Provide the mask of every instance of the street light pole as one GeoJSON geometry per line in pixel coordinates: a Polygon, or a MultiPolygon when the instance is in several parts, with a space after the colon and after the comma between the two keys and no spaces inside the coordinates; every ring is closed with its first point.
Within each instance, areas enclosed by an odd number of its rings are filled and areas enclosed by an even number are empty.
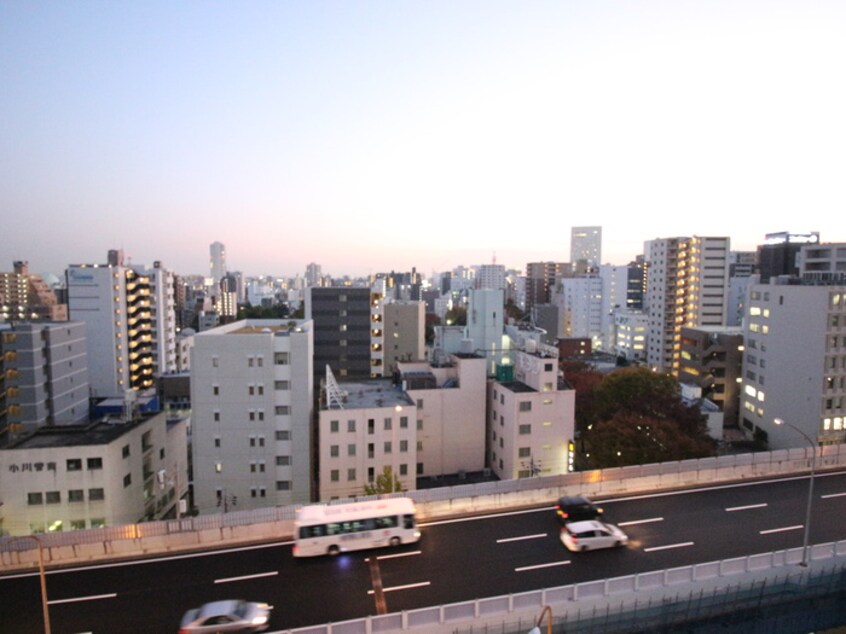
{"type": "Polygon", "coordinates": [[[774,418],[774,424],[779,425],[785,425],[791,428],[805,438],[812,450],[810,473],[809,488],[806,510],[806,516],[804,529],[802,559],[799,566],[808,567],[808,560],[809,538],[813,496],[816,460],[817,445],[804,431],[780,418],[774,418]]]}
{"type": "Polygon", "coordinates": [[[38,551],[39,573],[42,607],[44,627],[45,634],[51,634],[46,582],[43,554],[43,546],[41,540],[35,535],[20,535],[18,539],[31,539],[35,541],[37,545],[38,551]]]}

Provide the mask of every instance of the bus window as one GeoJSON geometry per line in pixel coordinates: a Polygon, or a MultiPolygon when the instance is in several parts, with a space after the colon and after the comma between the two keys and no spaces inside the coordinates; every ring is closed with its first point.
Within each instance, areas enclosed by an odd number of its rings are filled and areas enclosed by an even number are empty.
{"type": "Polygon", "coordinates": [[[413,529],[415,526],[415,516],[412,514],[407,514],[402,517],[404,522],[403,527],[406,529],[413,529]]]}

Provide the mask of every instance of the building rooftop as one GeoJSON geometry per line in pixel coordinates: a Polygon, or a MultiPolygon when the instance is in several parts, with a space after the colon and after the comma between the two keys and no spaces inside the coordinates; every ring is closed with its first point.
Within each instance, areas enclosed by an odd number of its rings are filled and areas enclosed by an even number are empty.
{"type": "Polygon", "coordinates": [[[537,390],[519,381],[500,382],[501,386],[508,389],[513,392],[517,393],[521,393],[536,392],[537,390]]]}
{"type": "Polygon", "coordinates": [[[12,440],[1,449],[9,450],[50,448],[108,444],[151,419],[153,416],[137,417],[133,422],[125,422],[119,417],[108,417],[95,422],[77,425],[66,425],[44,426],[27,435],[12,440]]]}
{"type": "MultiPolygon", "coordinates": [[[[356,409],[405,406],[414,404],[403,391],[389,380],[385,379],[375,379],[370,381],[356,382],[347,382],[339,383],[338,387],[343,396],[343,408],[356,409]]],[[[335,403],[331,403],[324,409],[338,409],[335,403]]]]}

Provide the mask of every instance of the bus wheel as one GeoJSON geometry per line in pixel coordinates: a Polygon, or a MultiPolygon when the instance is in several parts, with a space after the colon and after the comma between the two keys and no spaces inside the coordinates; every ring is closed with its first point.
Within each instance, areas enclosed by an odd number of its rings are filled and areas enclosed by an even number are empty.
{"type": "Polygon", "coordinates": [[[335,545],[333,545],[328,548],[327,553],[331,556],[336,556],[340,553],[340,549],[335,545]]]}
{"type": "Polygon", "coordinates": [[[395,536],[390,539],[390,544],[392,547],[396,547],[401,545],[401,539],[395,536]]]}

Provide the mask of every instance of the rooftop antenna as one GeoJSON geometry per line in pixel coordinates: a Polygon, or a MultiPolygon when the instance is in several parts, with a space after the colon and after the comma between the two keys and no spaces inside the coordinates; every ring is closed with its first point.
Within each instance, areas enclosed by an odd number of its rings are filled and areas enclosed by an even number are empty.
{"type": "Polygon", "coordinates": [[[327,408],[332,410],[333,404],[340,409],[344,409],[343,403],[348,395],[346,391],[341,390],[335,378],[330,366],[327,363],[326,368],[326,388],[327,408]]]}

